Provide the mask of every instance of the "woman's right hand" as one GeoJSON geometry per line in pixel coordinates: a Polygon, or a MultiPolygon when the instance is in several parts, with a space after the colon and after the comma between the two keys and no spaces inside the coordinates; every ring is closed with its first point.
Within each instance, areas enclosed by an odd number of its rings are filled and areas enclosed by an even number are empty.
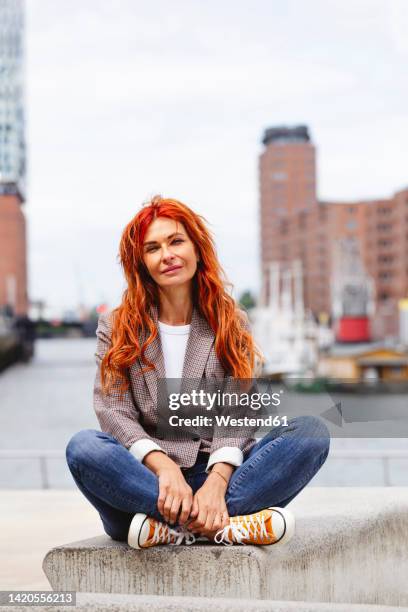
{"type": "Polygon", "coordinates": [[[178,465],[162,452],[158,451],[152,451],[144,458],[144,464],[156,474],[159,480],[159,495],[157,505],[159,511],[162,515],[167,523],[174,524],[177,520],[181,524],[186,523],[191,511],[193,500],[192,490],[185,480],[181,470],[178,465]]]}

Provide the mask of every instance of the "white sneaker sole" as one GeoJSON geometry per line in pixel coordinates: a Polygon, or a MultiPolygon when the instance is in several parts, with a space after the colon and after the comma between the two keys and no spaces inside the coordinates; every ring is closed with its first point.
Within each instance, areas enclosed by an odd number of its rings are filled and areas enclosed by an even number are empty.
{"type": "Polygon", "coordinates": [[[141,549],[145,548],[139,543],[145,541],[148,535],[149,527],[148,519],[147,515],[142,513],[138,513],[133,518],[129,528],[128,537],[128,545],[136,549],[141,549]]]}
{"type": "Polygon", "coordinates": [[[282,517],[284,525],[284,530],[282,534],[272,545],[284,544],[290,541],[294,534],[295,530],[295,520],[294,516],[291,511],[287,510],[284,508],[275,507],[267,508],[277,513],[282,517]]]}

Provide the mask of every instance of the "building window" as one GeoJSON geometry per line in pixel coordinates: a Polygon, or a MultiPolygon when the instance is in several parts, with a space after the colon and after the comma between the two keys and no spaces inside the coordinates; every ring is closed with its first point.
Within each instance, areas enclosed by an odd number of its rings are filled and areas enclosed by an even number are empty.
{"type": "Polygon", "coordinates": [[[377,260],[379,264],[384,263],[391,263],[393,260],[393,256],[389,255],[379,255],[377,260]]]}
{"type": "Polygon", "coordinates": [[[298,220],[299,228],[304,228],[306,227],[307,219],[307,215],[305,212],[301,212],[299,215],[298,220]]]}
{"type": "Polygon", "coordinates": [[[273,174],[272,172],[272,177],[271,177],[273,181],[286,181],[287,179],[287,173],[285,172],[274,172],[273,174]]]}
{"type": "Polygon", "coordinates": [[[286,220],[281,220],[279,228],[281,233],[283,234],[287,234],[288,230],[288,221],[286,220]]]}

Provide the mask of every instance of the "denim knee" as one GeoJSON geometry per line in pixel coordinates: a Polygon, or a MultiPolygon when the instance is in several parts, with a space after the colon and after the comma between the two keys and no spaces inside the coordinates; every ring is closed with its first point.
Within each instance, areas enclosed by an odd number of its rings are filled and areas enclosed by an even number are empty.
{"type": "Polygon", "coordinates": [[[84,456],[90,447],[92,440],[96,438],[99,432],[96,430],[86,429],[78,432],[72,436],[66,447],[66,459],[69,466],[82,463],[84,456]]]}
{"type": "Polygon", "coordinates": [[[325,461],[328,455],[330,447],[330,434],[327,427],[321,418],[307,415],[305,416],[296,417],[292,422],[297,428],[300,436],[307,440],[307,447],[311,450],[313,450],[313,454],[318,454],[322,456],[322,463],[325,461]]]}

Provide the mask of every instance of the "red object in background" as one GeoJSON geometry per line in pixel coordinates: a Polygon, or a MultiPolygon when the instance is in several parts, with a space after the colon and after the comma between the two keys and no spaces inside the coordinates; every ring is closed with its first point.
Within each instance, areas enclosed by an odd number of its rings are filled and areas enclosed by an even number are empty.
{"type": "Polygon", "coordinates": [[[337,341],[342,342],[365,342],[370,341],[370,332],[369,317],[341,317],[338,322],[337,341]]]}
{"type": "Polygon", "coordinates": [[[108,308],[108,305],[105,303],[101,303],[103,304],[99,304],[96,308],[96,312],[99,314],[103,314],[103,313],[107,312],[108,308]]]}

